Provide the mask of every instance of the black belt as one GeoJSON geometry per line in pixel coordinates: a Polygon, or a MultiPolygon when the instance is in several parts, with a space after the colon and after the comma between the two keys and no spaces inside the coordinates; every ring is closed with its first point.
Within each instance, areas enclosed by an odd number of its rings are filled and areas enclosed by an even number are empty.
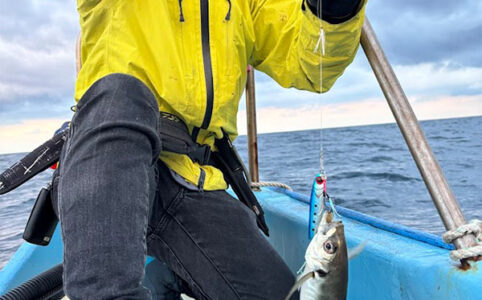
{"type": "Polygon", "coordinates": [[[184,154],[191,158],[191,160],[200,164],[201,165],[206,165],[211,163],[211,149],[209,145],[201,145],[192,140],[186,125],[181,119],[174,115],[164,112],[160,112],[160,133],[162,149],[163,151],[167,151],[175,153],[184,154]]]}

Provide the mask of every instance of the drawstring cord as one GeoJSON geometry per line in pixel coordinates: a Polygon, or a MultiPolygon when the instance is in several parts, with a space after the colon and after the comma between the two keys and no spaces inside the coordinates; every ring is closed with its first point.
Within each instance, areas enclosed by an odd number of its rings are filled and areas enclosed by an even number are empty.
{"type": "Polygon", "coordinates": [[[182,0],[178,0],[180,11],[180,22],[184,22],[185,20],[183,14],[182,4],[182,0]]]}
{"type": "Polygon", "coordinates": [[[231,11],[232,3],[231,5],[231,0],[227,0],[229,5],[229,8],[227,14],[225,18],[226,21],[229,21],[230,19],[231,11]]]}

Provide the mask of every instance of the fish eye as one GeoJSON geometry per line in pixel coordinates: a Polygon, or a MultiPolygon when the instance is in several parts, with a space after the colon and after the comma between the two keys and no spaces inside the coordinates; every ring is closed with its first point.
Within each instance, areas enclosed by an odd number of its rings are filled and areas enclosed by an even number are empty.
{"type": "Polygon", "coordinates": [[[329,254],[332,254],[336,252],[337,248],[331,241],[326,241],[323,245],[324,250],[329,254]]]}

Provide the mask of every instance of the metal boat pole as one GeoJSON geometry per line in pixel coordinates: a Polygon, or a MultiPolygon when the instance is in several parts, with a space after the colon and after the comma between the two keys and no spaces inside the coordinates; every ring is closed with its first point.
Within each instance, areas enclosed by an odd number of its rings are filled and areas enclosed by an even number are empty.
{"type": "Polygon", "coordinates": [[[258,159],[257,137],[256,114],[255,87],[254,71],[253,67],[249,65],[247,69],[246,97],[247,123],[247,128],[248,148],[250,182],[259,182],[258,159]]]}
{"type": "MultiPolygon", "coordinates": [[[[414,113],[399,82],[378,41],[368,19],[365,19],[361,36],[361,44],[395,118],[426,185],[431,195],[433,201],[447,230],[453,230],[466,223],[464,216],[450,188],[438,162],[435,157],[422,131],[414,113]]],[[[457,249],[469,247],[475,244],[475,239],[473,235],[467,235],[453,241],[457,249]]]]}

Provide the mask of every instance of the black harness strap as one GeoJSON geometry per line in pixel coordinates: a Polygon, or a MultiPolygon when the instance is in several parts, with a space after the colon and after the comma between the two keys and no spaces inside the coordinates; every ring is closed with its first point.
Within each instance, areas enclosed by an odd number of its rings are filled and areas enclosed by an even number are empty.
{"type": "Polygon", "coordinates": [[[213,152],[214,165],[222,171],[227,182],[228,182],[240,201],[242,202],[256,214],[258,227],[269,237],[269,229],[265,221],[264,213],[248,182],[248,174],[245,174],[242,162],[239,157],[234,146],[231,142],[228,135],[223,131],[223,139],[216,139],[215,144],[218,149],[218,152],[213,152]]]}
{"type": "MultiPolygon", "coordinates": [[[[230,185],[240,201],[250,208],[256,214],[258,227],[269,237],[269,230],[264,218],[264,214],[262,209],[250,187],[247,175],[244,171],[243,164],[230,140],[228,135],[223,130],[223,138],[215,140],[215,144],[218,149],[218,152],[211,152],[211,148],[207,145],[201,145],[192,140],[187,127],[181,119],[171,114],[161,112],[161,125],[160,132],[163,150],[176,153],[186,154],[194,161],[204,165],[210,164],[220,169],[222,172],[226,181],[230,185]]],[[[204,181],[204,174],[202,171],[200,181],[204,181]]]]}

